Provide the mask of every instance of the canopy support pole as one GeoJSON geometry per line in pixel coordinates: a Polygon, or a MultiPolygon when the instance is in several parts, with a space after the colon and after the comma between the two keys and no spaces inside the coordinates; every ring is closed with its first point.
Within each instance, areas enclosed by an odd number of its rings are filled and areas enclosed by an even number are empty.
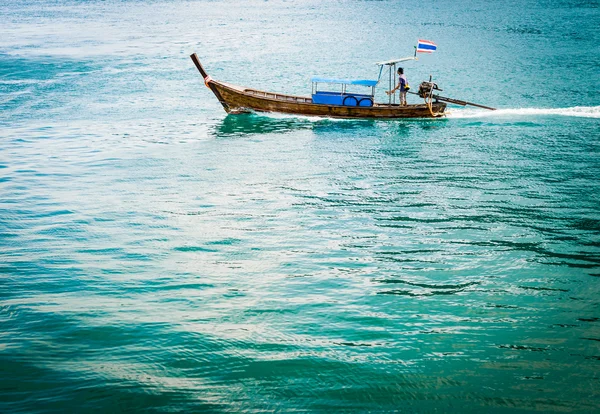
{"type": "MultiPolygon", "coordinates": [[[[395,82],[395,78],[397,71],[396,67],[396,63],[394,63],[394,69],[393,73],[394,83],[394,88],[396,84],[395,82]]],[[[394,94],[393,103],[396,104],[395,93],[394,94]]]]}
{"type": "Polygon", "coordinates": [[[381,65],[380,68],[380,70],[378,78],[378,84],[381,79],[381,77],[384,65],[381,65]]]}
{"type": "Polygon", "coordinates": [[[392,87],[392,78],[391,69],[391,65],[388,65],[389,69],[389,89],[390,93],[389,96],[389,104],[391,107],[392,99],[391,92],[393,88],[392,87]]]}

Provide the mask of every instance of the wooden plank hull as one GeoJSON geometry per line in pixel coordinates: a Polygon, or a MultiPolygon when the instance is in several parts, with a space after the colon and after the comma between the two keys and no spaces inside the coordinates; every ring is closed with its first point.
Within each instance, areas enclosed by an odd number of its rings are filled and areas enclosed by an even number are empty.
{"type": "Polygon", "coordinates": [[[433,102],[430,109],[426,104],[399,106],[401,105],[376,104],[371,107],[360,107],[320,104],[312,103],[311,97],[305,97],[272,93],[238,86],[213,80],[204,70],[196,55],[192,53],[191,57],[204,79],[206,85],[214,94],[228,113],[261,112],[271,112],[311,116],[339,118],[372,119],[419,118],[435,118],[444,116],[446,106],[445,102],[433,102]]]}
{"type": "Polygon", "coordinates": [[[342,118],[430,118],[443,116],[446,106],[444,102],[434,102],[430,111],[426,104],[402,106],[398,105],[386,105],[376,104],[372,107],[357,107],[317,104],[313,104],[311,98],[270,93],[243,88],[211,80],[211,85],[217,90],[227,111],[231,113],[237,113],[257,111],[262,112],[273,112],[311,116],[342,118]]]}

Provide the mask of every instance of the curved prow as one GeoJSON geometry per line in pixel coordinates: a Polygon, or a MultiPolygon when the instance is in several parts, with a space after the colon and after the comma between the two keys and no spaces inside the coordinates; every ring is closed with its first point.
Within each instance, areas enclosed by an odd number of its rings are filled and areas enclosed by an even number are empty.
{"type": "Polygon", "coordinates": [[[190,57],[194,63],[198,70],[205,80],[206,80],[209,76],[206,71],[205,71],[196,54],[197,53],[194,53],[190,55],[190,57]]]}
{"type": "Polygon", "coordinates": [[[204,69],[197,56],[195,52],[189,56],[194,63],[201,75],[203,76],[205,85],[212,91],[222,105],[225,110],[229,113],[230,111],[229,105],[224,101],[219,91],[215,86],[215,82],[207,73],[204,69]]]}

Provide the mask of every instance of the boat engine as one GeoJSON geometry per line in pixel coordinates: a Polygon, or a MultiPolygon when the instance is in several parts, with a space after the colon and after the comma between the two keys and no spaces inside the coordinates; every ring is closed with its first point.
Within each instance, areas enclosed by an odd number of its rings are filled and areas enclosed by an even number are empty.
{"type": "Polygon", "coordinates": [[[463,106],[469,105],[478,107],[490,110],[495,110],[495,108],[490,107],[475,103],[441,96],[434,93],[434,91],[442,91],[435,82],[434,84],[431,80],[422,82],[419,86],[418,94],[421,98],[425,99],[426,105],[431,105],[431,100],[441,101],[463,106]]]}
{"type": "Polygon", "coordinates": [[[424,81],[419,86],[418,95],[422,98],[428,98],[433,94],[433,90],[437,90],[440,91],[443,89],[440,89],[436,83],[424,81]]]}

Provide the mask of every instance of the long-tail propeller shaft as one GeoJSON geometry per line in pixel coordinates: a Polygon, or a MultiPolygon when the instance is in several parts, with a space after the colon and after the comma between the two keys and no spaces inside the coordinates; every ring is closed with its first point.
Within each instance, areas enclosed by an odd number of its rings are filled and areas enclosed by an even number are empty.
{"type": "Polygon", "coordinates": [[[463,106],[469,105],[490,110],[496,110],[496,108],[491,107],[471,102],[450,98],[441,96],[433,93],[434,90],[442,91],[435,83],[431,82],[422,82],[419,87],[419,92],[412,92],[418,95],[423,98],[428,99],[432,98],[441,101],[463,106]]]}

